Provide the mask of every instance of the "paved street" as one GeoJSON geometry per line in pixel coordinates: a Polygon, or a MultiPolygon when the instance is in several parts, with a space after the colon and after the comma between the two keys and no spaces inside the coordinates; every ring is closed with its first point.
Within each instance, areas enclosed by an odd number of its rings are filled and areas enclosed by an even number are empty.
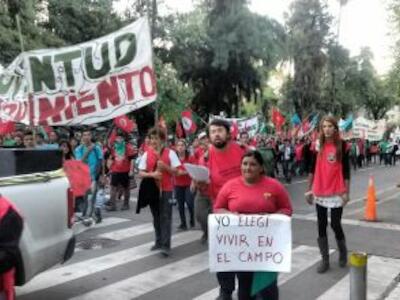
{"type": "MultiPolygon", "coordinates": [[[[40,275],[24,287],[18,289],[18,300],[54,299],[144,299],[169,299],[173,300],[196,299],[214,299],[218,292],[215,275],[208,272],[207,246],[200,244],[201,231],[195,230],[175,233],[172,240],[173,250],[170,258],[162,258],[159,253],[150,252],[149,249],[153,243],[153,233],[149,210],[145,209],[140,215],[133,214],[133,210],[126,212],[105,213],[105,218],[102,224],[87,228],[77,224],[78,240],[82,242],[96,238],[107,239],[107,244],[96,249],[86,250],[79,248],[72,259],[64,265],[52,269],[40,275]]],[[[343,219],[349,250],[366,251],[369,255],[369,276],[368,299],[381,299],[389,294],[391,300],[397,299],[400,292],[396,281],[400,272],[400,190],[395,187],[400,180],[400,168],[375,166],[353,172],[351,192],[352,200],[346,208],[343,219]],[[361,221],[363,214],[364,200],[370,175],[374,175],[379,202],[377,202],[379,223],[368,223],[361,221]]],[[[305,178],[297,178],[287,187],[291,195],[294,208],[293,229],[293,261],[291,274],[280,274],[280,300],[348,299],[349,285],[348,269],[339,269],[337,262],[337,254],[332,232],[330,231],[330,244],[332,251],[331,270],[323,275],[317,275],[315,270],[319,257],[316,239],[317,235],[316,218],[313,207],[305,204],[303,197],[306,187],[305,178]]],[[[178,224],[177,209],[174,213],[175,222],[174,229],[178,224]]]]}

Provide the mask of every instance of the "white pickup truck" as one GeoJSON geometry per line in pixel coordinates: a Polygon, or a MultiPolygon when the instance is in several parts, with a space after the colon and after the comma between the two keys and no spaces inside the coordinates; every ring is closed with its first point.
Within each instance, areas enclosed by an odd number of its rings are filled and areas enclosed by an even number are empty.
{"type": "Polygon", "coordinates": [[[0,149],[0,193],[13,202],[23,217],[24,221],[24,228],[19,247],[20,257],[16,270],[16,285],[22,285],[31,279],[37,274],[69,259],[73,254],[75,246],[75,239],[72,227],[74,214],[74,200],[66,177],[62,169],[62,161],[61,152],[56,150],[34,150],[0,149]]]}

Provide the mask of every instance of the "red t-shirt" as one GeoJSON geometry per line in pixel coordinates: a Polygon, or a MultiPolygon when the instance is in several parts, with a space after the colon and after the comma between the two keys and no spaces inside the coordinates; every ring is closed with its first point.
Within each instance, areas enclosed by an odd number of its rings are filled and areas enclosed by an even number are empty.
{"type": "MultiPolygon", "coordinates": [[[[164,148],[162,151],[161,157],[150,147],[149,146],[146,156],[147,154],[146,161],[146,172],[152,172],[156,171],[157,161],[160,160],[166,164],[166,165],[171,166],[171,161],[169,155],[172,150],[168,148],[164,148]]],[[[162,172],[161,186],[161,190],[164,191],[173,191],[173,177],[169,172],[165,171],[162,172]]]]}
{"type": "Polygon", "coordinates": [[[228,181],[232,179],[241,175],[241,159],[245,152],[245,149],[241,148],[237,143],[233,142],[229,142],[226,149],[223,151],[218,150],[213,146],[210,147],[208,153],[208,158],[205,164],[210,170],[210,176],[209,195],[213,202],[216,199],[219,192],[223,185],[228,181]]]}
{"type": "Polygon", "coordinates": [[[118,156],[114,148],[111,149],[111,154],[113,158],[112,164],[110,170],[111,168],[111,172],[116,173],[127,173],[130,171],[131,167],[131,161],[136,152],[134,148],[131,144],[126,144],[124,156],[118,156]]]}
{"type": "Polygon", "coordinates": [[[302,158],[303,154],[303,149],[304,145],[302,144],[297,144],[295,147],[295,157],[296,161],[301,161],[303,157],[302,158]]]}
{"type": "MultiPolygon", "coordinates": [[[[179,176],[175,176],[175,186],[183,187],[190,186],[191,182],[191,177],[188,175],[183,175],[179,176]]],[[[182,170],[186,171],[186,170],[183,164],[186,163],[195,164],[197,163],[196,159],[193,156],[189,156],[189,157],[183,159],[183,160],[179,158],[181,164],[178,168],[178,170],[182,170]]]]}
{"type": "Polygon", "coordinates": [[[200,160],[204,155],[205,151],[202,147],[201,147],[200,146],[196,148],[194,152],[194,156],[197,161],[198,164],[200,160]]]}
{"type": "Polygon", "coordinates": [[[288,193],[282,184],[276,180],[268,177],[264,177],[256,184],[249,186],[244,183],[244,179],[240,176],[227,182],[223,187],[219,193],[216,201],[214,205],[214,210],[223,208],[233,212],[248,214],[259,213],[280,213],[290,216],[292,213],[292,207],[288,193]]]}
{"type": "Polygon", "coordinates": [[[339,195],[346,193],[346,188],[343,173],[342,167],[342,162],[337,160],[336,153],[336,146],[332,143],[326,143],[322,150],[321,148],[322,153],[316,153],[317,158],[315,168],[312,190],[315,196],[325,197],[339,195]]]}

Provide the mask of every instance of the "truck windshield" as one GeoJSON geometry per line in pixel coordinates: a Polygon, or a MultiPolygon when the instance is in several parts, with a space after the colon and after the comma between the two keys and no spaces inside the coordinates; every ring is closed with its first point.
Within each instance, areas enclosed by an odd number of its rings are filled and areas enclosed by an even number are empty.
{"type": "Polygon", "coordinates": [[[62,152],[59,150],[35,150],[13,149],[0,149],[0,177],[6,177],[27,174],[50,171],[59,170],[62,166],[62,152]]]}

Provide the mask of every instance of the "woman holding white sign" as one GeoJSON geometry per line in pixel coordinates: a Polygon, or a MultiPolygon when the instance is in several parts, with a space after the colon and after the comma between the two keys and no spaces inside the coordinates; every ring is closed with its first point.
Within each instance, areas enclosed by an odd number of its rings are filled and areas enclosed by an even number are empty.
{"type": "Polygon", "coordinates": [[[346,143],[340,137],[338,124],[335,118],[331,116],[326,116],[321,120],[320,127],[319,149],[315,155],[314,162],[309,175],[309,191],[305,194],[307,202],[311,205],[315,201],[317,214],[319,235],[318,240],[322,260],[317,269],[317,273],[324,273],[330,268],[329,259],[329,250],[327,234],[327,227],[328,223],[327,212],[329,207],[331,214],[331,226],[334,231],[339,251],[339,266],[344,268],[347,264],[347,249],[343,229],[341,223],[343,208],[349,201],[350,162],[349,161],[349,148],[346,143]]]}
{"type": "MultiPolygon", "coordinates": [[[[241,176],[227,182],[220,191],[214,205],[214,213],[221,213],[258,214],[272,214],[276,213],[290,216],[292,213],[292,206],[287,192],[284,186],[278,181],[264,175],[263,160],[262,155],[257,151],[250,151],[243,156],[241,164],[241,176]]],[[[237,272],[237,276],[239,281],[239,300],[255,299],[260,296],[264,299],[273,300],[278,299],[277,273],[264,273],[263,278],[264,282],[260,284],[253,272],[237,272]]]]}

